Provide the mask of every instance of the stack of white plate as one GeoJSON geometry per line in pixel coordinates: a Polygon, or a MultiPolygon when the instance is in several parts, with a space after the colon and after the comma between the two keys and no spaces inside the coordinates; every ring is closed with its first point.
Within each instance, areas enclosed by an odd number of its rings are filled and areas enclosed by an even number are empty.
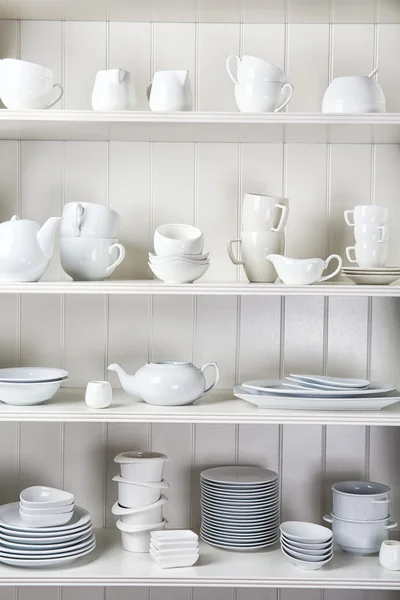
{"type": "Polygon", "coordinates": [[[293,374],[281,380],[260,380],[248,381],[234,387],[235,396],[259,407],[282,410],[378,410],[400,401],[400,394],[391,383],[372,382],[365,380],[302,374],[293,374]]]}
{"type": "Polygon", "coordinates": [[[368,285],[388,285],[400,279],[400,267],[393,267],[371,268],[366,269],[359,267],[344,267],[341,272],[341,276],[345,277],[354,283],[368,285]]]}
{"type": "Polygon", "coordinates": [[[85,509],[75,506],[73,518],[65,525],[54,527],[43,527],[39,528],[27,527],[22,521],[19,514],[19,502],[0,506],[0,562],[15,566],[36,568],[45,567],[51,567],[70,563],[94,550],[96,544],[90,515],[85,509]]]}
{"type": "Polygon", "coordinates": [[[19,406],[40,404],[52,398],[58,390],[63,382],[67,380],[69,373],[63,369],[51,368],[25,367],[19,368],[10,368],[0,369],[0,401],[12,405],[19,406]]]}
{"type": "Polygon", "coordinates": [[[241,466],[228,466],[208,469],[201,473],[201,512],[202,516],[201,537],[205,542],[218,547],[237,551],[256,550],[273,544],[277,541],[280,521],[279,484],[277,473],[259,467],[241,466]]]}
{"type": "Polygon", "coordinates": [[[298,567],[307,570],[316,570],[321,568],[333,559],[333,536],[331,531],[327,528],[317,524],[299,521],[289,521],[281,524],[280,528],[281,534],[281,548],[284,555],[298,567]]]}

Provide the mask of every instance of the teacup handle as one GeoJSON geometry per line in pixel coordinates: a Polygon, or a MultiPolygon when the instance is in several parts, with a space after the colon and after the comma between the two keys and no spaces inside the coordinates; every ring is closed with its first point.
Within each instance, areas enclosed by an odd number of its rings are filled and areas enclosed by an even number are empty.
{"type": "Polygon", "coordinates": [[[244,265],[244,262],[239,260],[234,256],[232,246],[235,243],[239,244],[239,246],[241,245],[242,241],[239,237],[238,239],[232,239],[228,241],[227,248],[228,254],[233,264],[238,265],[244,265]]]}
{"type": "Polygon", "coordinates": [[[377,243],[383,243],[388,237],[388,230],[387,226],[383,225],[378,228],[381,233],[381,239],[377,241],[379,242],[377,243]]]}
{"type": "Polygon", "coordinates": [[[214,383],[207,388],[205,390],[201,397],[202,397],[209,393],[217,384],[219,380],[220,376],[220,371],[218,366],[217,363],[213,362],[212,363],[208,363],[201,367],[200,372],[204,375],[205,370],[209,367],[213,367],[215,370],[215,378],[214,383]]]}
{"type": "Polygon", "coordinates": [[[62,98],[64,91],[61,85],[62,84],[54,84],[53,87],[53,89],[57,87],[60,89],[60,93],[57,99],[50,104],[47,108],[51,108],[53,106],[62,98]]]}
{"type": "Polygon", "coordinates": [[[346,250],[346,255],[348,260],[352,263],[356,263],[357,261],[355,254],[355,246],[351,247],[347,247],[346,250]],[[354,258],[351,257],[351,252],[354,251],[354,258]]]}
{"type": "Polygon", "coordinates": [[[112,274],[113,271],[121,264],[124,259],[125,255],[125,250],[124,246],[118,243],[110,246],[109,251],[110,255],[111,255],[114,248],[118,248],[119,252],[119,255],[117,260],[111,265],[107,268],[106,273],[106,277],[107,277],[112,274]]]}
{"type": "Polygon", "coordinates": [[[280,232],[285,228],[288,218],[289,211],[287,206],[283,205],[284,204],[277,203],[274,207],[281,209],[281,217],[279,223],[277,227],[273,227],[272,226],[271,231],[277,232],[280,232]]]}
{"type": "Polygon", "coordinates": [[[336,270],[332,273],[326,276],[319,279],[318,281],[320,282],[325,281],[334,277],[341,271],[343,265],[343,261],[341,257],[340,256],[336,254],[332,254],[327,258],[325,262],[325,266],[324,270],[326,270],[327,269],[329,264],[333,259],[337,259],[338,263],[338,266],[336,270]]]}
{"type": "Polygon", "coordinates": [[[85,210],[81,203],[78,203],[76,207],[76,227],[74,227],[74,234],[76,237],[80,237],[81,231],[82,226],[84,218],[85,210]]]}
{"type": "Polygon", "coordinates": [[[276,108],[274,112],[278,112],[282,109],[288,104],[292,97],[294,90],[293,84],[287,83],[282,87],[281,94],[282,96],[286,88],[290,90],[288,96],[284,102],[277,108],[276,108]]]}
{"type": "Polygon", "coordinates": [[[354,225],[355,227],[354,216],[354,210],[345,210],[344,213],[344,217],[346,224],[353,227],[354,225]],[[350,221],[350,215],[353,215],[353,222],[350,221]]]}
{"type": "Polygon", "coordinates": [[[226,63],[226,69],[228,74],[230,78],[234,84],[238,84],[237,75],[237,71],[239,67],[240,63],[240,58],[236,55],[231,55],[227,58],[226,63]],[[233,75],[231,69],[230,64],[233,58],[236,62],[236,77],[233,75]]]}

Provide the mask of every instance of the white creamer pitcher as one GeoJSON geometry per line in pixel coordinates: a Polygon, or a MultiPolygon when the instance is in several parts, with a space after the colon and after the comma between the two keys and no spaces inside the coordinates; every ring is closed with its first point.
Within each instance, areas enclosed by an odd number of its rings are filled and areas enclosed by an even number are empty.
{"type": "Polygon", "coordinates": [[[136,105],[136,96],[132,78],[130,73],[121,69],[110,69],[97,72],[92,95],[92,109],[102,111],[116,111],[133,110],[136,105]]]}
{"type": "Polygon", "coordinates": [[[192,106],[193,102],[189,76],[189,71],[185,70],[170,71],[166,70],[156,72],[148,91],[150,109],[155,112],[165,112],[188,111],[192,110],[192,106]]]}

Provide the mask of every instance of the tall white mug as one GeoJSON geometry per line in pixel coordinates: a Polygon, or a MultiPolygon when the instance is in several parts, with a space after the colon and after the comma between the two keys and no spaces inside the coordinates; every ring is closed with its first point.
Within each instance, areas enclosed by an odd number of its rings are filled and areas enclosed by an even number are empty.
{"type": "Polygon", "coordinates": [[[388,250],[388,245],[385,243],[375,243],[371,242],[359,243],[357,242],[354,246],[346,248],[346,255],[350,263],[358,263],[359,267],[366,269],[371,268],[380,268],[385,266],[387,260],[388,250]]]}
{"type": "Polygon", "coordinates": [[[136,105],[136,95],[131,74],[125,70],[119,69],[110,69],[97,72],[92,94],[92,107],[94,110],[113,111],[118,111],[133,110],[136,105]]]}
{"type": "Polygon", "coordinates": [[[260,282],[273,283],[277,278],[277,274],[275,268],[270,261],[266,260],[265,255],[270,253],[283,254],[285,242],[283,232],[264,231],[260,232],[254,232],[242,231],[241,238],[229,240],[227,246],[228,254],[233,264],[238,265],[243,265],[247,277],[250,282],[260,282]],[[235,244],[239,245],[240,251],[240,256],[236,257],[233,250],[235,244]]]}
{"type": "Polygon", "coordinates": [[[289,216],[288,198],[282,198],[266,195],[245,193],[242,210],[242,231],[267,231],[280,232],[284,230],[289,216]]]}
{"type": "Polygon", "coordinates": [[[387,207],[371,205],[359,205],[353,209],[344,211],[344,218],[347,225],[352,226],[359,224],[366,223],[378,225],[385,224],[388,219],[388,211],[387,207]]]}

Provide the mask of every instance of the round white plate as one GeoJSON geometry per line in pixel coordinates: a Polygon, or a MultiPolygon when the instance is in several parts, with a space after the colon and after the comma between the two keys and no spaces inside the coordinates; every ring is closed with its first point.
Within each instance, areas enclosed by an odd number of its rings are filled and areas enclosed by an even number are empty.
{"type": "Polygon", "coordinates": [[[88,554],[94,550],[97,544],[93,544],[93,546],[83,551],[78,554],[72,556],[62,557],[43,559],[27,559],[11,558],[0,556],[0,562],[13,566],[30,568],[51,567],[59,566],[67,564],[72,562],[88,554]]]}
{"type": "Polygon", "coordinates": [[[282,385],[282,380],[255,380],[243,383],[240,387],[256,392],[261,392],[267,394],[270,392],[276,395],[282,395],[288,397],[313,397],[320,398],[325,397],[330,398],[371,397],[392,392],[395,388],[392,384],[377,382],[371,382],[369,389],[335,390],[315,390],[311,389],[299,390],[292,390],[282,385]]]}
{"type": "Polygon", "coordinates": [[[225,522],[217,521],[213,519],[209,519],[206,515],[202,515],[202,522],[212,529],[231,530],[238,533],[248,531],[252,533],[258,531],[267,531],[279,521],[279,517],[272,520],[270,522],[257,524],[245,524],[239,525],[233,520],[225,522]]]}
{"type": "Polygon", "coordinates": [[[62,557],[80,553],[93,545],[95,541],[95,537],[93,533],[86,541],[67,548],[48,550],[46,546],[39,550],[20,550],[8,548],[0,546],[0,556],[10,557],[11,556],[29,558],[43,558],[62,557]]]}
{"type": "MultiPolygon", "coordinates": [[[[303,382],[291,381],[290,378],[286,378],[282,385],[289,388],[301,390],[307,390],[311,389],[318,390],[335,390],[340,389],[337,387],[329,386],[320,384],[316,384],[309,382],[303,382]]],[[[366,388],[357,388],[360,389],[368,389],[366,388]]],[[[339,388],[344,390],[346,388],[339,388]]],[[[353,389],[352,387],[347,389],[353,389]]]]}
{"type": "Polygon", "coordinates": [[[69,375],[68,371],[62,369],[52,368],[28,367],[23,367],[19,368],[8,368],[0,369],[0,382],[17,383],[21,383],[25,382],[34,383],[56,381],[66,379],[69,375]]]}
{"type": "Polygon", "coordinates": [[[19,514],[19,502],[15,502],[0,506],[0,527],[12,531],[21,533],[22,532],[27,535],[34,534],[49,535],[65,532],[71,532],[78,529],[91,521],[90,515],[88,511],[75,505],[73,518],[66,524],[61,526],[41,528],[37,528],[27,527],[22,521],[19,514]]]}
{"type": "Polygon", "coordinates": [[[248,552],[260,550],[274,544],[278,542],[278,536],[277,538],[259,545],[255,544],[246,545],[238,544],[230,544],[226,542],[219,542],[215,540],[210,539],[207,535],[201,534],[201,539],[207,543],[220,549],[233,550],[244,552],[248,551],[248,552]]]}
{"type": "Polygon", "coordinates": [[[12,530],[0,528],[0,541],[4,540],[18,543],[31,544],[38,544],[45,545],[54,543],[72,541],[77,539],[83,535],[85,535],[92,531],[92,524],[90,523],[82,527],[81,527],[75,531],[57,535],[52,534],[52,535],[45,533],[41,536],[37,533],[21,532],[15,532],[12,530]]]}
{"type": "Polygon", "coordinates": [[[270,483],[256,486],[247,485],[237,486],[225,484],[218,484],[209,482],[202,479],[200,481],[201,488],[214,493],[223,494],[227,494],[246,495],[250,494],[259,495],[264,495],[273,492],[279,487],[279,483],[278,479],[270,483]]]}
{"type": "Polygon", "coordinates": [[[265,535],[243,536],[238,536],[235,534],[229,534],[217,533],[210,530],[205,529],[202,526],[201,533],[202,536],[206,536],[209,540],[214,541],[218,543],[223,543],[239,545],[260,545],[271,541],[276,539],[277,535],[277,531],[276,529],[265,535]]]}
{"type": "Polygon", "coordinates": [[[205,501],[201,500],[201,506],[204,510],[208,511],[217,515],[230,515],[235,514],[242,515],[246,514],[250,518],[259,516],[266,517],[279,511],[279,503],[277,502],[275,506],[264,507],[252,506],[247,507],[219,505],[215,503],[203,502],[205,501]]]}
{"type": "Polygon", "coordinates": [[[279,487],[267,493],[263,494],[255,494],[251,493],[245,494],[221,493],[202,487],[201,490],[201,494],[208,497],[223,501],[223,502],[227,500],[231,501],[246,502],[255,502],[259,501],[264,502],[269,502],[279,496],[279,487]]]}
{"type": "Polygon", "coordinates": [[[201,478],[205,480],[220,483],[240,485],[255,485],[267,483],[274,481],[278,478],[278,473],[258,467],[246,466],[227,466],[225,467],[218,467],[207,469],[201,473],[201,478]]]}
{"type": "Polygon", "coordinates": [[[233,532],[218,530],[216,531],[208,527],[203,523],[201,527],[202,531],[207,534],[210,538],[222,540],[230,539],[228,540],[239,543],[253,542],[255,540],[260,540],[264,541],[272,537],[276,536],[279,529],[279,525],[267,531],[250,533],[242,532],[237,533],[233,532]]]}
{"type": "Polygon", "coordinates": [[[268,535],[272,532],[276,532],[279,527],[279,519],[267,526],[251,528],[235,528],[231,526],[224,527],[214,523],[211,523],[203,519],[202,524],[203,529],[208,531],[210,533],[215,531],[215,535],[221,534],[222,535],[228,535],[233,537],[237,536],[244,537],[255,537],[260,535],[264,536],[268,535]]]}
{"type": "Polygon", "coordinates": [[[341,274],[341,277],[344,277],[356,284],[369,285],[388,285],[400,279],[400,275],[385,275],[375,274],[371,275],[367,274],[353,275],[355,274],[341,274]]]}
{"type": "Polygon", "coordinates": [[[67,549],[75,546],[83,542],[88,541],[93,534],[92,528],[90,527],[87,533],[76,538],[68,541],[56,543],[46,544],[35,544],[29,543],[24,539],[21,543],[5,540],[2,535],[0,538],[0,548],[6,549],[4,548],[27,550],[37,550],[46,552],[48,548],[49,549],[67,549]]]}
{"type": "Polygon", "coordinates": [[[248,514],[241,517],[237,515],[216,514],[208,511],[204,509],[202,512],[202,517],[216,523],[220,523],[224,525],[231,524],[235,526],[241,527],[252,526],[261,526],[268,523],[276,518],[276,515],[280,515],[278,510],[277,513],[270,516],[251,517],[249,518],[248,514]]]}
{"type": "Polygon", "coordinates": [[[327,376],[318,375],[298,374],[291,374],[285,379],[295,380],[308,383],[309,382],[316,384],[320,384],[334,387],[345,388],[364,388],[370,385],[370,381],[361,379],[343,378],[327,376]]]}

